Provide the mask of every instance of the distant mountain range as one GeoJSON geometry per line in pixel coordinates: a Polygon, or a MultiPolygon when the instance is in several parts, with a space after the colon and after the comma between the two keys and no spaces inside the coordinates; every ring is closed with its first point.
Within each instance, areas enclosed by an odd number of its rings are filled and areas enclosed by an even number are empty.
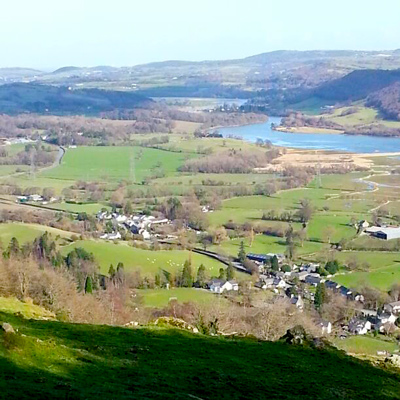
{"type": "MultiPolygon", "coordinates": [[[[170,96],[174,95],[174,90],[179,97],[183,87],[185,96],[191,87],[196,93],[196,86],[211,87],[224,86],[233,88],[246,94],[259,90],[305,88],[314,88],[325,82],[340,78],[356,70],[371,69],[400,69],[400,50],[382,51],[339,51],[277,51],[265,53],[241,59],[193,62],[189,61],[167,61],[120,68],[107,66],[87,67],[66,66],[49,73],[31,69],[13,68],[0,69],[0,83],[27,82],[43,83],[57,85],[124,90],[146,90],[169,87],[170,96]]],[[[212,94],[213,90],[209,93],[204,91],[203,96],[212,94]]]]}

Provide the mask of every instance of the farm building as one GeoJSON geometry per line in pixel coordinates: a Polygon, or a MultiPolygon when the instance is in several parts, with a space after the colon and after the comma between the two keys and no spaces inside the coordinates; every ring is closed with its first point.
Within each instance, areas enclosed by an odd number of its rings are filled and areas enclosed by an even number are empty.
{"type": "Polygon", "coordinates": [[[365,232],[369,233],[372,237],[373,236],[380,239],[387,240],[400,239],[400,227],[384,227],[376,228],[378,227],[373,227],[374,229],[370,228],[365,232]]]}

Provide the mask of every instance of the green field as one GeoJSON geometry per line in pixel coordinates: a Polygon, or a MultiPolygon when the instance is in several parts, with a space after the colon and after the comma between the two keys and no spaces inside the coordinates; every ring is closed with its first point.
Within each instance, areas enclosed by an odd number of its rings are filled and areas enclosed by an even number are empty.
{"type": "Polygon", "coordinates": [[[72,235],[72,233],[66,232],[58,229],[36,224],[14,223],[0,223],[0,241],[4,244],[2,245],[7,245],[13,237],[16,237],[20,244],[31,242],[36,238],[46,232],[48,232],[54,236],[68,237],[72,235]]]}
{"type": "Polygon", "coordinates": [[[62,399],[113,399],[117,400],[140,399],[180,400],[189,399],[240,399],[331,400],[343,399],[362,400],[400,400],[399,376],[366,362],[355,359],[332,349],[321,349],[248,339],[213,337],[170,328],[142,327],[136,329],[45,321],[28,320],[5,313],[0,313],[0,320],[9,322],[19,333],[9,335],[0,332],[0,393],[3,398],[23,400],[62,399]]]}
{"type": "MultiPolygon", "coordinates": [[[[255,253],[260,254],[273,253],[284,254],[286,250],[285,238],[282,238],[264,235],[256,235],[253,242],[252,246],[250,247],[249,239],[236,239],[226,241],[219,245],[212,246],[209,250],[236,257],[238,254],[240,246],[242,240],[244,241],[246,253],[255,253]]],[[[323,244],[314,242],[304,241],[303,247],[299,246],[297,248],[297,253],[301,255],[314,253],[319,251],[325,247],[323,244]]]]}
{"type": "Polygon", "coordinates": [[[81,247],[94,254],[96,260],[100,265],[102,273],[107,274],[111,263],[115,266],[120,262],[124,263],[125,271],[139,269],[144,275],[153,277],[162,270],[174,273],[178,273],[182,270],[184,262],[191,257],[192,261],[193,272],[196,272],[200,264],[204,264],[209,275],[212,276],[218,276],[220,268],[225,266],[217,261],[205,256],[194,253],[190,255],[189,251],[173,250],[153,251],[136,248],[123,244],[117,244],[101,241],[79,241],[62,248],[62,252],[65,256],[75,247],[81,247]]]}
{"type": "Polygon", "coordinates": [[[350,288],[354,288],[358,289],[364,286],[374,287],[375,288],[386,292],[390,289],[392,285],[400,283],[400,257],[397,255],[396,259],[397,263],[386,267],[379,268],[365,272],[354,272],[343,275],[335,276],[334,280],[340,284],[350,288]]]}
{"type": "Polygon", "coordinates": [[[390,121],[381,119],[377,110],[363,106],[357,105],[353,107],[345,107],[339,108],[334,110],[333,114],[329,115],[323,115],[324,118],[344,126],[366,125],[371,124],[381,124],[386,126],[390,128],[400,128],[400,121],[390,121]],[[341,114],[349,109],[355,107],[356,107],[358,112],[344,116],[341,116],[341,114]]]}
{"type": "Polygon", "coordinates": [[[135,147],[79,147],[75,149],[68,149],[62,161],[61,165],[41,173],[39,177],[75,181],[79,180],[90,181],[116,181],[124,179],[140,182],[146,177],[151,175],[154,168],[162,168],[168,176],[175,173],[178,167],[184,162],[185,156],[174,153],[156,149],[135,147]]]}
{"type": "Polygon", "coordinates": [[[25,165],[0,165],[0,177],[2,177],[29,170],[29,167],[25,165]]]}
{"type": "Polygon", "coordinates": [[[187,302],[192,302],[200,304],[219,304],[223,305],[227,303],[226,299],[218,295],[216,295],[204,289],[184,288],[174,288],[169,290],[163,289],[159,289],[137,290],[136,292],[143,300],[143,304],[148,307],[154,307],[158,308],[167,306],[172,299],[182,303],[187,302]]]}
{"type": "Polygon", "coordinates": [[[53,319],[55,318],[54,314],[43,308],[39,306],[33,304],[29,302],[23,302],[15,298],[11,297],[0,297],[0,312],[13,314],[18,313],[25,318],[41,319],[45,318],[49,319],[53,319]]]}
{"type": "Polygon", "coordinates": [[[81,213],[85,212],[89,214],[94,214],[101,210],[103,208],[110,210],[111,208],[108,204],[102,203],[75,204],[73,203],[52,203],[45,206],[46,208],[50,208],[52,209],[66,211],[76,213],[81,213]]]}
{"type": "Polygon", "coordinates": [[[363,355],[376,356],[378,351],[386,351],[392,353],[399,350],[399,346],[395,343],[386,341],[380,339],[374,338],[367,336],[351,336],[343,340],[337,339],[333,342],[338,348],[347,352],[351,354],[363,355]]]}

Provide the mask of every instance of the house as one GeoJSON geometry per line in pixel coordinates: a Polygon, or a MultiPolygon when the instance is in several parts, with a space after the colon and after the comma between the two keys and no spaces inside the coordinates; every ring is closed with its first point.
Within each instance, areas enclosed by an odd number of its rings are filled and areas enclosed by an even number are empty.
{"type": "Polygon", "coordinates": [[[208,285],[211,292],[219,294],[221,294],[226,291],[228,292],[231,291],[238,291],[239,287],[237,282],[235,281],[228,281],[217,279],[212,279],[208,285]]]}
{"type": "Polygon", "coordinates": [[[320,323],[321,331],[322,335],[327,335],[331,334],[332,330],[332,326],[331,322],[327,321],[323,321],[320,323]]]}
{"type": "Polygon", "coordinates": [[[109,240],[116,240],[121,239],[122,236],[121,235],[119,232],[114,232],[112,233],[107,233],[99,237],[102,239],[109,240]]]}
{"type": "Polygon", "coordinates": [[[397,318],[395,315],[390,312],[383,312],[377,315],[380,324],[383,325],[387,323],[391,323],[393,324],[396,322],[397,318]]]}
{"type": "Polygon", "coordinates": [[[306,271],[302,271],[302,272],[297,273],[297,277],[298,277],[300,281],[305,281],[305,278],[310,274],[306,271]]]}
{"type": "Polygon", "coordinates": [[[291,295],[293,296],[290,299],[290,303],[294,305],[299,309],[302,310],[304,307],[304,302],[301,297],[302,296],[295,296],[291,295]]]}
{"type": "Polygon", "coordinates": [[[29,201],[35,202],[38,202],[43,201],[43,197],[42,196],[37,194],[35,194],[28,196],[29,200],[29,201]]]}
{"type": "Polygon", "coordinates": [[[315,286],[317,286],[320,282],[321,284],[321,276],[320,278],[319,274],[309,274],[304,278],[305,283],[315,286]]]}
{"type": "Polygon", "coordinates": [[[264,264],[270,261],[272,257],[271,257],[266,254],[261,254],[249,253],[248,255],[247,253],[247,258],[252,261],[258,262],[262,264],[264,264]]]}
{"type": "Polygon", "coordinates": [[[358,222],[358,228],[361,229],[365,229],[369,227],[371,225],[367,222],[369,221],[363,220],[362,220],[358,222]]]}
{"type": "Polygon", "coordinates": [[[385,311],[392,313],[396,315],[400,314],[400,301],[395,302],[389,303],[384,306],[385,311]]]}
{"type": "Polygon", "coordinates": [[[271,288],[275,285],[273,285],[274,281],[274,278],[263,278],[265,279],[260,279],[255,285],[255,287],[266,290],[267,289],[271,288]]]}
{"type": "Polygon", "coordinates": [[[325,284],[324,282],[326,288],[335,291],[333,292],[337,292],[340,286],[340,285],[333,281],[329,280],[327,280],[326,282],[325,280],[325,284]]]}
{"type": "Polygon", "coordinates": [[[371,322],[367,320],[353,319],[352,319],[349,324],[349,331],[354,334],[361,335],[363,335],[367,333],[371,330],[372,326],[371,322]]]}
{"type": "Polygon", "coordinates": [[[273,286],[278,289],[282,289],[286,288],[287,285],[285,281],[282,279],[278,277],[275,277],[273,281],[273,286]]]}

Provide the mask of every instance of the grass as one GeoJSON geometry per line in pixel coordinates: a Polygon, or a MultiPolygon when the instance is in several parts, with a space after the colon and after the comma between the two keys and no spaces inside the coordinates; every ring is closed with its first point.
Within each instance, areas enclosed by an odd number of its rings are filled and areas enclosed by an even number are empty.
{"type": "Polygon", "coordinates": [[[75,247],[81,247],[94,254],[95,258],[100,265],[102,273],[107,274],[111,263],[115,266],[120,262],[124,263],[125,270],[139,269],[143,275],[152,277],[156,274],[163,270],[176,274],[182,270],[184,262],[191,257],[193,270],[196,272],[200,264],[204,264],[210,276],[218,276],[220,267],[226,267],[219,262],[208,257],[194,253],[190,255],[189,251],[175,250],[151,251],[132,247],[125,244],[118,244],[102,241],[93,241],[87,240],[85,241],[78,241],[71,245],[62,248],[62,252],[65,256],[75,247]]]}
{"type": "Polygon", "coordinates": [[[376,356],[378,351],[386,351],[392,353],[399,350],[399,346],[395,343],[367,336],[361,336],[351,336],[343,340],[337,339],[334,342],[336,346],[340,349],[345,351],[350,354],[365,355],[372,356],[376,356]]]}
{"type": "Polygon", "coordinates": [[[49,319],[53,319],[55,318],[54,314],[39,306],[33,304],[29,302],[23,302],[15,298],[11,297],[0,297],[0,312],[7,313],[15,314],[17,313],[25,318],[40,319],[46,318],[49,319]]]}
{"type": "MultiPolygon", "coordinates": [[[[252,246],[250,247],[249,239],[235,239],[224,242],[220,245],[211,247],[210,250],[225,254],[232,256],[237,256],[240,246],[241,241],[244,241],[246,253],[256,253],[260,254],[273,253],[284,254],[286,250],[285,238],[282,238],[264,235],[256,235],[252,246]]],[[[324,246],[323,244],[314,242],[305,241],[303,247],[297,247],[297,251],[298,255],[301,255],[313,253],[320,251],[324,246]]]]}
{"type": "Polygon", "coordinates": [[[53,204],[48,204],[44,207],[49,208],[76,213],[86,212],[88,214],[94,214],[101,210],[102,208],[111,209],[109,205],[101,203],[76,204],[72,203],[51,203],[53,204]]]}
{"type": "Polygon", "coordinates": [[[152,172],[157,166],[163,168],[166,174],[170,175],[176,172],[177,168],[183,163],[185,156],[161,150],[147,148],[131,147],[77,147],[79,148],[67,150],[60,166],[54,168],[41,173],[40,177],[65,180],[103,181],[108,182],[125,179],[140,182],[146,177],[152,174],[152,172]]]}
{"type": "Polygon", "coordinates": [[[184,288],[174,288],[169,290],[163,289],[157,289],[137,290],[136,293],[142,298],[144,306],[159,308],[167,306],[171,300],[175,300],[181,303],[188,302],[192,302],[200,304],[226,304],[227,300],[223,297],[212,293],[204,289],[184,288]]]}
{"type": "Polygon", "coordinates": [[[49,399],[174,399],[246,399],[251,392],[251,399],[321,400],[346,399],[359,400],[389,400],[400,399],[399,386],[400,380],[399,376],[373,366],[367,362],[355,359],[333,349],[323,350],[288,345],[283,343],[262,342],[250,339],[231,339],[198,335],[170,328],[145,327],[136,329],[72,324],[56,322],[26,320],[1,312],[0,319],[11,323],[19,332],[14,335],[0,333],[0,392],[4,398],[24,400],[49,399]]]}
{"type": "Polygon", "coordinates": [[[329,115],[330,114],[322,116],[328,120],[335,122],[341,125],[348,126],[362,125],[377,124],[381,124],[386,126],[390,128],[400,128],[400,121],[394,121],[384,120],[379,117],[378,111],[372,108],[367,107],[363,106],[357,106],[357,112],[355,113],[344,116],[341,116],[342,113],[353,107],[345,107],[339,108],[334,110],[333,114],[329,115]]]}
{"type": "Polygon", "coordinates": [[[392,285],[400,282],[400,263],[397,263],[390,266],[386,267],[379,268],[374,270],[362,272],[356,272],[337,276],[333,279],[338,283],[350,288],[354,288],[359,289],[360,287],[367,286],[375,288],[379,290],[387,292],[391,287],[392,285]]]}
{"type": "Polygon", "coordinates": [[[7,246],[12,238],[16,237],[20,244],[31,242],[39,236],[46,232],[48,232],[54,236],[68,237],[72,235],[71,233],[54,228],[41,225],[34,224],[18,223],[0,223],[0,240],[3,244],[3,245],[7,246]]]}
{"type": "Polygon", "coordinates": [[[10,175],[18,172],[27,171],[29,170],[29,166],[23,165],[0,165],[0,177],[10,175]]]}

